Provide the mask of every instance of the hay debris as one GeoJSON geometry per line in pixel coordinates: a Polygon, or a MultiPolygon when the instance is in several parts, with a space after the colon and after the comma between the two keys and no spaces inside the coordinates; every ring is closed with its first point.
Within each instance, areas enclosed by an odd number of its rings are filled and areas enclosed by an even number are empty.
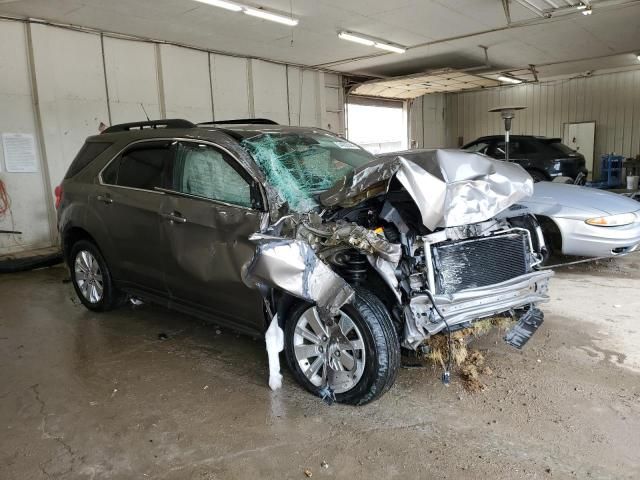
{"type": "MultiPolygon", "coordinates": [[[[459,330],[451,334],[452,352],[452,362],[462,378],[465,389],[474,393],[484,390],[487,386],[480,380],[480,375],[492,375],[493,373],[490,367],[486,366],[484,356],[478,349],[468,349],[467,345],[472,339],[485,335],[494,327],[504,331],[511,327],[515,321],[510,317],[499,316],[481,320],[474,323],[471,327],[459,330]]],[[[442,332],[429,338],[425,344],[430,348],[425,356],[426,360],[444,367],[448,357],[448,338],[446,332],[442,332]]]]}

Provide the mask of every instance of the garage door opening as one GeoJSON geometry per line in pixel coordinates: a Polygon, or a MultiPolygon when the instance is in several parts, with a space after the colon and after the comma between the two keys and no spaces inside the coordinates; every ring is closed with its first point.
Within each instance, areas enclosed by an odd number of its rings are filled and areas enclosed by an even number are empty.
{"type": "Polygon", "coordinates": [[[390,152],[407,149],[408,141],[407,111],[405,102],[365,98],[350,96],[347,102],[347,136],[349,140],[361,146],[374,154],[390,152]]]}

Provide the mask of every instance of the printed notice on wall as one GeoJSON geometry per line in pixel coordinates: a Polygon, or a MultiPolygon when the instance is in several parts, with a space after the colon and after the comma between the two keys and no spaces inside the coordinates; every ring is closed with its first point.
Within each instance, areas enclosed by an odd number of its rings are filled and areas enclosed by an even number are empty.
{"type": "Polygon", "coordinates": [[[3,133],[2,138],[4,156],[6,171],[10,173],[33,173],[38,172],[38,162],[36,154],[35,138],[33,134],[3,133]]]}

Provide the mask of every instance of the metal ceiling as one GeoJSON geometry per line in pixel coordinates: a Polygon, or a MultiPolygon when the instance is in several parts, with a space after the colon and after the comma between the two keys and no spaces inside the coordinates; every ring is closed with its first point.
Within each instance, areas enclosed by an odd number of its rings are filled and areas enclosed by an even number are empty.
{"type": "Polygon", "coordinates": [[[584,0],[593,7],[593,15],[584,16],[577,9],[578,0],[373,0],[251,0],[250,4],[288,13],[301,21],[295,29],[189,0],[0,0],[0,14],[8,17],[31,18],[192,46],[213,51],[318,67],[375,77],[404,75],[446,67],[465,70],[484,62],[484,54],[477,45],[487,45],[496,70],[505,71],[535,65],[542,79],[568,72],[574,73],[601,68],[604,57],[611,57],[610,68],[638,65],[635,54],[640,46],[640,30],[634,20],[640,16],[640,0],[584,0]],[[384,53],[375,48],[339,39],[337,33],[343,30],[356,32],[408,47],[405,54],[384,53]],[[505,4],[510,15],[505,15],[505,4]]]}

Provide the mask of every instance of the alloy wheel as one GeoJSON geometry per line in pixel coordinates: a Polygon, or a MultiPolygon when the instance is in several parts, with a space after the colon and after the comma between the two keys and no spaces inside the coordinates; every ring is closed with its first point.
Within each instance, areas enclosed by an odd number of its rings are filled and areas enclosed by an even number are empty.
{"type": "Polygon", "coordinates": [[[93,254],[86,250],[82,250],[77,253],[74,264],[74,268],[75,280],[78,287],[85,300],[93,304],[98,303],[103,298],[104,286],[102,272],[99,263],[93,254]]]}

